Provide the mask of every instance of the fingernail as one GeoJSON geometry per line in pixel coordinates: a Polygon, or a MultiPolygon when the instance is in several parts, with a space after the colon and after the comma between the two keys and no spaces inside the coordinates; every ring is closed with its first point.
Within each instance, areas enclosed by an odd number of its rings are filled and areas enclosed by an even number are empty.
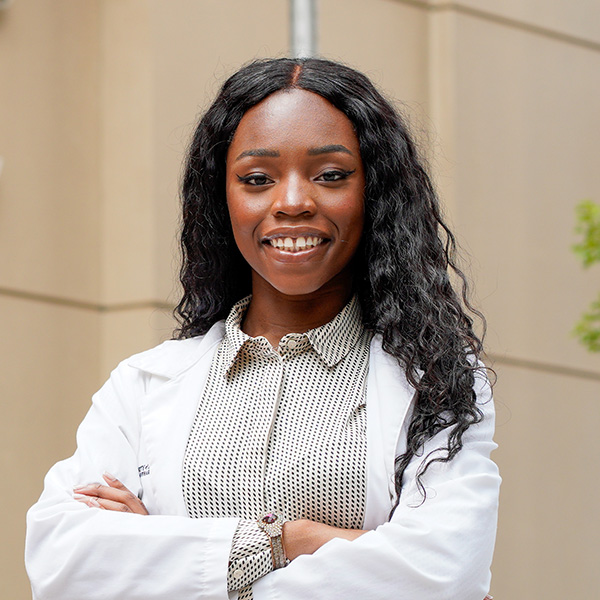
{"type": "Polygon", "coordinates": [[[90,498],[89,497],[85,495],[76,493],[75,492],[73,496],[76,500],[86,499],[90,498]]]}
{"type": "Polygon", "coordinates": [[[98,501],[94,498],[89,498],[89,503],[95,507],[101,508],[101,506],[98,501]]]}
{"type": "Polygon", "coordinates": [[[89,484],[81,484],[73,486],[73,489],[74,491],[83,489],[87,488],[89,484]]]}
{"type": "Polygon", "coordinates": [[[111,480],[112,481],[117,481],[117,478],[108,472],[106,470],[103,474],[106,478],[111,480]]]}

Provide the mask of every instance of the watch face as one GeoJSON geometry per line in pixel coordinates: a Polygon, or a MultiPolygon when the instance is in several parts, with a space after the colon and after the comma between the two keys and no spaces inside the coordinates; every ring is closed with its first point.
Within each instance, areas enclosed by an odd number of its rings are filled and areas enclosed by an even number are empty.
{"type": "Polygon", "coordinates": [[[272,513],[268,513],[262,518],[262,522],[266,524],[271,524],[275,522],[275,520],[276,522],[278,517],[276,515],[272,513]]]}
{"type": "Polygon", "coordinates": [[[270,512],[265,514],[257,521],[260,528],[267,533],[270,537],[281,536],[282,531],[283,519],[278,515],[274,513],[270,512]]]}

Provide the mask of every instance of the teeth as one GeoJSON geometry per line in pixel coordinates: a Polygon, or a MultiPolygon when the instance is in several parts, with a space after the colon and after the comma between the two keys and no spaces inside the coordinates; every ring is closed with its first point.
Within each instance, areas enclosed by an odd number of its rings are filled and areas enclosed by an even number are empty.
{"type": "Polygon", "coordinates": [[[301,236],[295,239],[290,237],[280,238],[275,238],[268,241],[273,247],[290,252],[294,252],[312,248],[322,243],[324,239],[314,236],[301,236]]]}

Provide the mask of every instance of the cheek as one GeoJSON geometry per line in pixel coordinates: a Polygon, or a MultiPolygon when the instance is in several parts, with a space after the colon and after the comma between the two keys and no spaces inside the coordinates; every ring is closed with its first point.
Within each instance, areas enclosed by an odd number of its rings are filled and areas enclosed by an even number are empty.
{"type": "Polygon", "coordinates": [[[344,241],[345,240],[354,248],[357,246],[362,236],[364,224],[364,202],[355,200],[348,204],[346,209],[343,214],[343,230],[342,232],[344,241]]]}
{"type": "Polygon", "coordinates": [[[232,228],[238,244],[248,236],[252,234],[257,223],[258,216],[255,208],[250,201],[238,195],[227,193],[227,204],[232,228]]]}
{"type": "Polygon", "coordinates": [[[257,268],[260,260],[261,250],[260,243],[257,238],[256,229],[260,220],[255,217],[253,211],[243,209],[241,205],[237,202],[228,202],[228,206],[232,230],[235,243],[245,262],[253,268],[257,268]]]}
{"type": "Polygon", "coordinates": [[[234,239],[238,249],[247,261],[251,259],[251,252],[254,252],[255,246],[253,232],[253,228],[249,226],[244,222],[237,221],[232,218],[231,222],[234,239]]]}

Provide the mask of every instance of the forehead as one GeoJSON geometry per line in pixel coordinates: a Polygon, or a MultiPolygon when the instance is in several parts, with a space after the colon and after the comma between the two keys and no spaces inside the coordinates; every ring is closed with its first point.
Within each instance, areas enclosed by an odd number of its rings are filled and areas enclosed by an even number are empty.
{"type": "Polygon", "coordinates": [[[269,96],[245,113],[238,126],[229,151],[242,151],[248,147],[267,148],[293,146],[301,145],[307,147],[331,144],[343,144],[353,151],[358,151],[359,144],[352,124],[346,115],[318,94],[300,89],[291,89],[277,92],[269,96]]]}

